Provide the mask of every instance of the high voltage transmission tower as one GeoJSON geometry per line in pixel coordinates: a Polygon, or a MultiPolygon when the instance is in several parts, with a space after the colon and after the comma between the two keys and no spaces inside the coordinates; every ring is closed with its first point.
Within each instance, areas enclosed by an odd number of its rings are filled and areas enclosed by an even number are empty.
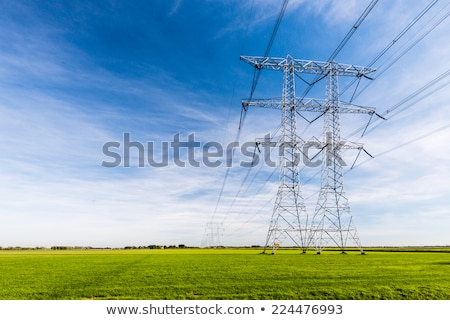
{"type": "Polygon", "coordinates": [[[363,254],[363,252],[350,209],[349,203],[345,193],[343,179],[343,167],[346,163],[341,159],[342,149],[353,149],[364,150],[362,144],[350,142],[341,138],[340,119],[340,113],[362,113],[375,114],[374,109],[341,105],[338,82],[338,76],[350,76],[361,77],[376,70],[368,68],[346,65],[331,62],[322,69],[327,76],[326,99],[324,115],[323,149],[322,156],[321,186],[317,204],[311,224],[310,243],[314,243],[315,248],[317,253],[321,253],[322,249],[330,242],[345,252],[349,237],[363,254]]]}
{"type": "Polygon", "coordinates": [[[265,141],[263,143],[273,146],[278,146],[280,151],[280,161],[279,184],[278,191],[265,245],[265,251],[268,247],[272,247],[273,254],[286,238],[290,238],[294,242],[296,246],[306,250],[307,242],[307,214],[303,196],[300,189],[299,154],[300,147],[303,145],[303,141],[298,137],[296,122],[297,102],[295,94],[295,60],[289,56],[283,62],[277,63],[268,58],[248,57],[240,57],[244,61],[255,65],[256,69],[269,68],[276,70],[280,70],[284,72],[282,97],[281,100],[265,100],[243,101],[243,106],[245,110],[249,106],[255,106],[278,109],[282,110],[281,127],[281,134],[277,142],[265,141]]]}
{"type": "Polygon", "coordinates": [[[203,242],[202,246],[207,247],[219,247],[223,244],[221,244],[221,239],[223,235],[224,228],[222,223],[217,223],[209,222],[211,223],[207,223],[206,228],[205,238],[203,242]]]}
{"type": "Polygon", "coordinates": [[[289,239],[304,252],[311,246],[315,247],[317,254],[321,252],[324,246],[332,240],[333,244],[344,251],[349,237],[355,242],[356,246],[362,250],[356,230],[353,223],[349,205],[343,187],[343,179],[341,149],[356,149],[363,150],[362,144],[351,143],[340,139],[340,113],[367,113],[372,115],[376,112],[372,109],[349,105],[341,105],[339,99],[338,76],[351,76],[362,77],[375,70],[368,68],[333,62],[324,62],[294,59],[289,55],[285,58],[255,57],[241,56],[241,60],[252,65],[258,70],[265,69],[284,72],[282,97],[280,100],[268,99],[241,101],[245,111],[250,106],[282,110],[281,125],[281,134],[276,142],[269,141],[257,142],[279,147],[280,155],[279,187],[266,240],[264,251],[268,248],[272,248],[272,255],[285,239],[289,239]],[[317,205],[312,221],[308,221],[308,216],[300,186],[300,156],[304,142],[297,134],[296,116],[299,112],[321,112],[325,117],[324,132],[324,143],[318,147],[322,152],[322,182],[317,205]],[[295,75],[300,73],[315,74],[327,78],[327,96],[326,100],[312,99],[301,99],[295,96],[295,75]]]}

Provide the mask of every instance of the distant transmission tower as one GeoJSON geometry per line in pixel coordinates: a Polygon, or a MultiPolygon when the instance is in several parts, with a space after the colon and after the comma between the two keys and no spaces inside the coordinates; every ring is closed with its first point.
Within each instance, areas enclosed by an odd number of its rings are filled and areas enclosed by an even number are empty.
{"type": "Polygon", "coordinates": [[[205,240],[205,246],[208,247],[219,247],[223,244],[221,244],[221,239],[223,235],[223,224],[221,223],[207,223],[206,227],[205,240]]]}
{"type": "Polygon", "coordinates": [[[340,135],[339,114],[343,112],[356,113],[375,113],[372,109],[354,106],[341,106],[339,102],[339,94],[337,77],[341,75],[351,75],[360,77],[375,70],[366,68],[332,62],[324,62],[294,59],[289,55],[285,58],[253,57],[241,56],[241,60],[252,65],[257,69],[266,69],[284,72],[282,100],[268,99],[248,101],[243,100],[242,104],[245,111],[250,106],[278,109],[282,111],[281,126],[282,132],[276,144],[280,150],[280,167],[278,191],[266,240],[264,252],[270,246],[273,254],[285,239],[289,239],[304,252],[313,244],[319,254],[326,242],[327,235],[331,238],[338,247],[344,248],[349,234],[357,243],[357,247],[361,247],[352,222],[350,210],[343,191],[342,163],[340,163],[340,148],[353,148],[362,149],[362,144],[348,143],[343,147],[340,135]],[[322,185],[318,205],[310,226],[303,197],[300,188],[300,176],[299,171],[300,157],[303,140],[296,134],[296,115],[302,111],[322,112],[325,116],[325,135],[329,141],[325,141],[324,148],[333,156],[323,164],[322,175],[322,185]],[[327,98],[323,103],[316,99],[300,99],[295,96],[295,74],[306,73],[327,76],[327,98]]]}

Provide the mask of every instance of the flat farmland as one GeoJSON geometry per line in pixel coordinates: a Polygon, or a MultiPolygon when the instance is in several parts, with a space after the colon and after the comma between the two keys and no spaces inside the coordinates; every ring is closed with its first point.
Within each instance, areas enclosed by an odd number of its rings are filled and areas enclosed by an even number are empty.
{"type": "Polygon", "coordinates": [[[300,254],[298,250],[279,249],[276,255],[261,254],[261,249],[175,249],[157,250],[117,250],[57,251],[47,250],[25,251],[0,251],[0,299],[47,299],[146,299],[150,300],[213,299],[255,299],[259,300],[270,299],[313,299],[326,300],[343,299],[393,299],[397,300],[408,299],[450,299],[450,254],[447,249],[401,251],[397,250],[373,250],[364,255],[354,252],[345,255],[330,251],[319,255],[312,253],[300,254]]]}

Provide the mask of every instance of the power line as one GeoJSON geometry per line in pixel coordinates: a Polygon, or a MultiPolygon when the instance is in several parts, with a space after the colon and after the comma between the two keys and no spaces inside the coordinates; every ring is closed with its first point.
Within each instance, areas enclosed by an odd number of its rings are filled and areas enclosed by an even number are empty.
{"type": "MultiPolygon", "coordinates": [[[[372,60],[366,67],[371,67],[390,49],[414,26],[438,1],[439,0],[434,0],[426,6],[400,33],[372,60]]],[[[359,86],[360,76],[358,79],[354,79],[341,91],[341,95],[347,91],[357,80],[359,86]]],[[[352,101],[354,97],[356,97],[355,93],[357,88],[356,88],[351,100],[352,101]]]]}
{"type": "Polygon", "coordinates": [[[375,158],[377,158],[384,155],[397,150],[401,148],[426,138],[441,131],[445,130],[449,128],[450,128],[450,124],[448,124],[434,130],[406,142],[400,144],[396,146],[382,152],[376,155],[372,158],[370,158],[364,161],[350,169],[345,173],[347,173],[375,158]]]}
{"type": "MultiPolygon", "coordinates": [[[[382,113],[381,116],[386,119],[390,119],[394,116],[400,112],[405,110],[414,104],[412,104],[407,107],[402,109],[395,114],[391,114],[401,106],[405,104],[413,99],[425,91],[438,83],[443,80],[450,75],[450,70],[448,70],[443,73],[427,83],[427,84],[423,86],[406,97],[382,113]],[[386,115],[393,115],[389,117],[386,115]]],[[[365,125],[350,134],[347,138],[349,138],[362,131],[366,129],[369,126],[365,125]]],[[[449,84],[448,83],[447,83],[425,96],[426,97],[449,84]]],[[[378,125],[376,127],[372,127],[370,130],[366,130],[366,134],[374,130],[378,125]]],[[[377,118],[370,124],[372,124],[380,120],[382,118],[377,118]]]]}
{"type": "MultiPolygon", "coordinates": [[[[439,20],[424,32],[412,43],[404,50],[397,56],[390,61],[390,63],[388,59],[386,62],[379,66],[379,70],[383,67],[382,71],[378,71],[373,80],[377,79],[388,70],[397,62],[425,38],[427,36],[434,30],[443,22],[447,19],[450,14],[450,11],[447,11],[439,20]],[[383,66],[388,63],[385,67],[383,66]]],[[[374,81],[371,81],[357,93],[354,94],[355,99],[357,97],[371,85],[374,81]]],[[[345,90],[349,89],[347,87],[345,90]]]]}
{"type": "MultiPolygon", "coordinates": [[[[261,185],[257,191],[254,194],[250,201],[247,202],[245,207],[250,207],[253,203],[259,194],[260,196],[261,194],[261,192],[266,185],[271,179],[274,174],[277,170],[276,166],[272,171],[271,173],[261,185]]],[[[270,193],[271,193],[274,188],[274,187],[270,189],[263,195],[265,196],[270,193]]],[[[249,212],[253,209],[251,208],[246,211],[249,212]]],[[[272,200],[274,198],[273,196],[272,200]]],[[[259,210],[260,211],[262,208],[259,210]]]]}
{"type": "Polygon", "coordinates": [[[371,67],[395,44],[415,25],[434,5],[438,2],[438,0],[434,0],[423,9],[419,14],[419,15],[414,18],[394,39],[368,64],[368,67],[371,67]]]}
{"type": "MultiPolygon", "coordinates": [[[[214,221],[215,216],[217,212],[220,201],[222,197],[225,186],[226,181],[229,174],[229,168],[227,168],[219,194],[218,199],[216,203],[211,221],[214,221]]],[[[245,43],[245,39],[247,35],[250,23],[250,18],[247,23],[242,42],[241,48],[240,50],[242,55],[242,51],[243,53],[245,43]]],[[[235,86],[233,86],[231,102],[230,101],[230,106],[227,119],[227,127],[228,129],[229,118],[230,120],[231,109],[231,105],[233,102],[235,91],[235,86]]],[[[240,130],[241,124],[239,124],[239,128],[238,133],[235,140],[233,141],[238,141],[238,140],[240,136],[240,130]]],[[[251,6],[250,8],[250,12],[252,12],[254,7],[254,0],[252,0],[251,6]]],[[[236,81],[234,81],[234,84],[236,84],[236,81]]]]}
{"type": "MultiPolygon", "coordinates": [[[[442,74],[429,82],[425,85],[411,94],[407,97],[403,99],[385,112],[384,115],[388,114],[388,113],[392,114],[387,120],[391,119],[392,117],[409,108],[415,104],[426,98],[430,96],[439,90],[445,87],[450,84],[450,81],[449,81],[438,87],[433,90],[407,106],[401,109],[397,109],[401,106],[416,97],[427,89],[438,83],[450,75],[450,70],[448,70],[442,74]],[[399,110],[394,114],[391,113],[395,110],[399,110]]],[[[400,148],[416,142],[446,129],[450,127],[450,123],[439,128],[420,136],[406,142],[400,144],[369,158],[357,165],[354,165],[343,174],[345,174],[371,160],[399,149],[400,148]]],[[[302,184],[307,184],[318,176],[320,172],[318,172],[302,184]]],[[[366,126],[360,128],[350,135],[349,134],[348,138],[360,131],[364,130],[366,126]]],[[[385,122],[381,122],[381,123],[367,131],[368,133],[374,130],[385,122]]],[[[318,191],[309,196],[306,200],[315,195],[319,193],[318,191]]]]}
{"type": "MultiPolygon", "coordinates": [[[[445,87],[450,84],[450,81],[448,81],[448,82],[440,86],[435,89],[412,103],[401,109],[400,109],[395,113],[391,115],[392,116],[386,119],[388,120],[392,118],[401,112],[409,108],[415,104],[430,96],[439,90],[445,87]]],[[[366,134],[369,133],[374,130],[378,127],[384,123],[379,123],[379,124],[366,131],[366,134]]]]}
{"type": "MultiPolygon", "coordinates": [[[[255,143],[255,147],[251,166],[248,169],[247,173],[238,190],[227,212],[227,216],[230,213],[237,199],[237,198],[241,193],[241,191],[251,171],[257,164],[255,161],[259,161],[259,158],[257,154],[256,155],[256,150],[258,150],[260,155],[261,151],[259,149],[258,145],[255,143]]],[[[260,165],[258,169],[255,174],[254,174],[252,179],[245,189],[242,194],[245,195],[251,186],[263,167],[263,165],[260,165]]],[[[280,125],[275,130],[271,136],[275,136],[282,126],[280,125]]],[[[270,158],[270,154],[266,155],[270,158]]],[[[264,162],[268,159],[264,158],[264,162]]],[[[225,215],[224,219],[224,221],[226,217],[225,215]]]]}
{"type": "Polygon", "coordinates": [[[372,0],[370,4],[368,5],[364,11],[350,30],[335,50],[328,59],[329,62],[333,61],[342,49],[347,43],[362,23],[374,7],[377,4],[378,0],[372,0]]]}
{"type": "Polygon", "coordinates": [[[227,216],[231,211],[231,210],[240,194],[242,189],[248,178],[252,168],[253,168],[255,160],[256,146],[255,144],[255,150],[254,150],[252,162],[248,169],[246,174],[243,180],[240,185],[236,194],[234,197],[232,202],[226,214],[223,218],[223,220],[224,222],[227,216]]]}
{"type": "MultiPolygon", "coordinates": [[[[268,56],[272,47],[274,41],[279,27],[282,19],[286,10],[289,0],[284,0],[276,21],[275,25],[265,51],[265,56],[268,56]]],[[[231,167],[227,167],[226,171],[222,185],[220,190],[219,195],[213,214],[213,221],[217,212],[224,190],[229,173],[231,167]]],[[[250,96],[249,100],[251,100],[259,80],[261,70],[255,69],[250,96]]],[[[241,110],[241,115],[238,130],[235,141],[239,141],[242,128],[245,121],[246,111],[243,107],[241,110]]],[[[253,3],[252,6],[253,9],[253,3]]]]}
{"type": "MultiPolygon", "coordinates": [[[[405,142],[395,146],[376,155],[362,162],[357,165],[355,165],[343,173],[346,174],[355,169],[372,160],[389,153],[397,150],[401,148],[414,143],[435,134],[447,129],[450,128],[450,124],[448,124],[443,126],[429,132],[425,134],[405,142]]],[[[317,191],[310,195],[310,197],[311,197],[319,193],[319,191],[317,191]]],[[[309,181],[319,174],[319,172],[313,176],[309,181]]],[[[305,198],[305,200],[307,199],[309,198],[305,198]]]]}
{"type": "MultiPolygon", "coordinates": [[[[372,11],[373,7],[377,4],[378,0],[371,2],[364,11],[354,24],[347,34],[338,46],[331,55],[328,60],[330,62],[335,58],[347,43],[365,19],[370,12],[372,11]]],[[[308,85],[303,94],[301,99],[304,99],[306,95],[307,95],[314,85],[323,79],[328,75],[326,74],[322,75],[318,74],[312,82],[310,83],[305,80],[296,72],[296,76],[308,85]]],[[[318,116],[311,121],[308,120],[299,113],[297,113],[309,123],[304,129],[301,136],[305,133],[313,122],[320,118],[323,114],[318,116]]],[[[359,76],[359,81],[361,78],[359,76]]]]}
{"type": "Polygon", "coordinates": [[[272,203],[276,196],[276,194],[275,193],[272,197],[265,202],[263,204],[258,210],[249,217],[246,221],[242,223],[231,232],[229,233],[236,233],[240,230],[247,224],[253,220],[256,216],[258,214],[270,204],[272,203]]]}
{"type": "MultiPolygon", "coordinates": [[[[280,25],[288,4],[290,0],[284,0],[276,21],[275,25],[268,43],[265,50],[264,57],[268,57],[270,53],[274,41],[280,25]]],[[[254,70],[251,91],[248,100],[251,101],[252,99],[261,75],[262,69],[256,67],[254,70]]],[[[246,116],[246,112],[247,110],[243,107],[241,110],[241,114],[239,123],[238,132],[242,129],[246,116]]]]}
{"type": "MultiPolygon", "coordinates": [[[[378,0],[372,0],[370,4],[369,4],[355,23],[341,42],[328,59],[327,62],[332,62],[347,43],[371,11],[374,7],[377,4],[378,0]]],[[[322,75],[317,75],[313,81],[308,86],[304,92],[301,99],[304,99],[305,97],[310,91],[315,84],[323,78],[322,75]]]]}
{"type": "MultiPolygon", "coordinates": [[[[286,8],[289,2],[289,0],[284,0],[276,21],[275,25],[273,30],[269,41],[266,47],[266,49],[264,53],[264,57],[268,57],[270,53],[271,49],[277,33],[282,19],[286,10],[286,8]]],[[[262,70],[261,68],[254,68],[254,73],[250,95],[248,100],[252,100],[254,92],[259,81],[259,80],[262,70]]]]}

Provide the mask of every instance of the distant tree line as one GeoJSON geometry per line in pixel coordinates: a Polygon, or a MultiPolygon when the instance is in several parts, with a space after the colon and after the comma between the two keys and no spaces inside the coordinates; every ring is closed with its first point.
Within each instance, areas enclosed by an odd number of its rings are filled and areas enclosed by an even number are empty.
{"type": "Polygon", "coordinates": [[[127,246],[123,248],[127,250],[132,249],[166,249],[183,248],[187,248],[189,247],[184,244],[179,244],[178,246],[176,245],[157,245],[139,246],[127,246]]]}
{"type": "Polygon", "coordinates": [[[44,247],[28,247],[12,246],[4,247],[0,246],[0,250],[43,250],[47,249],[48,251],[48,248],[44,247]]]}
{"type": "MultiPolygon", "coordinates": [[[[85,250],[96,249],[90,246],[53,246],[49,249],[54,250],[85,250]]],[[[109,248],[101,248],[104,249],[111,249],[109,248]]]]}
{"type": "Polygon", "coordinates": [[[133,249],[163,249],[186,248],[190,248],[184,244],[180,244],[178,245],[159,245],[137,246],[128,246],[121,248],[100,247],[84,246],[51,246],[50,248],[44,247],[28,247],[12,246],[4,247],[0,246],[0,250],[101,250],[124,249],[128,250],[133,249]]]}

